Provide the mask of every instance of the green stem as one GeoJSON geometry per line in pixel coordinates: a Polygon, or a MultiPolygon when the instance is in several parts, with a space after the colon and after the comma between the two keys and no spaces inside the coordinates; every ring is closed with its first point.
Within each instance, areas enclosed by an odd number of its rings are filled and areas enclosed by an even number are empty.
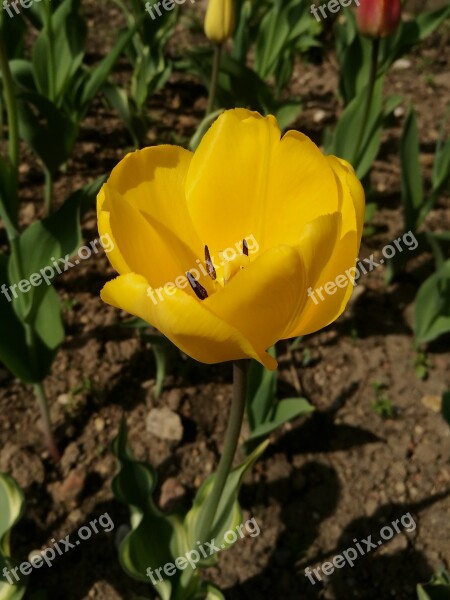
{"type": "Polygon", "coordinates": [[[41,415],[42,427],[44,438],[48,451],[55,462],[59,461],[61,457],[55,441],[52,430],[48,401],[43,384],[41,383],[34,384],[34,389],[40,412],[41,415]]]}
{"type": "Polygon", "coordinates": [[[49,86],[49,96],[51,101],[54,102],[56,97],[56,86],[55,67],[54,44],[54,34],[52,24],[52,13],[50,4],[50,0],[44,0],[43,5],[43,15],[44,25],[47,30],[49,45],[48,64],[49,86]]]}
{"type": "Polygon", "coordinates": [[[205,117],[212,113],[214,109],[218,83],[218,79],[220,67],[221,53],[222,48],[221,44],[216,44],[214,48],[214,54],[213,59],[211,80],[210,87],[208,103],[205,117]]]}
{"type": "Polygon", "coordinates": [[[51,214],[53,209],[53,177],[51,173],[45,168],[45,178],[44,195],[44,199],[45,215],[47,216],[51,214]]]}
{"type": "Polygon", "coordinates": [[[380,39],[375,37],[372,41],[371,64],[368,86],[365,110],[359,134],[355,148],[353,163],[355,170],[358,166],[358,161],[361,148],[364,139],[372,105],[373,98],[373,94],[377,77],[378,69],[378,62],[380,43],[380,39]]]}
{"type": "Polygon", "coordinates": [[[226,434],[223,453],[216,473],[212,490],[205,503],[199,523],[199,541],[202,543],[209,541],[215,516],[217,512],[218,506],[230,472],[238,443],[245,410],[246,398],[246,385],[248,360],[240,360],[233,363],[234,384],[233,387],[233,397],[229,421],[226,434]]]}
{"type": "Polygon", "coordinates": [[[13,169],[17,172],[19,165],[19,146],[18,123],[18,116],[14,91],[14,86],[3,40],[0,38],[0,70],[2,74],[5,100],[8,120],[9,134],[9,153],[11,162],[13,169]]]}

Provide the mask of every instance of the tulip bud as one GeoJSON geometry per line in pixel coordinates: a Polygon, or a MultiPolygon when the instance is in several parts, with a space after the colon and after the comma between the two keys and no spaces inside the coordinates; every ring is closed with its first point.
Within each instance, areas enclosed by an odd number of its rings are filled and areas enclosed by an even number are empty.
{"type": "Polygon", "coordinates": [[[357,22],[360,33],[367,36],[376,38],[385,37],[393,33],[397,28],[401,20],[401,0],[359,0],[359,7],[357,10],[357,22]]]}
{"type": "Polygon", "coordinates": [[[221,44],[232,36],[235,26],[235,13],[234,0],[209,0],[206,15],[204,29],[205,29],[205,33],[209,40],[217,44],[221,44]]]}

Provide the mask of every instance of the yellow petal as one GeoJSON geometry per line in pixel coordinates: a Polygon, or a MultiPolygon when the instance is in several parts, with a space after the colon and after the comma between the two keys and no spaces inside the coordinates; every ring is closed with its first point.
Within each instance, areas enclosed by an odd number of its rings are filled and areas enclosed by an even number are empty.
{"type": "MultiPolygon", "coordinates": [[[[354,231],[349,231],[335,246],[331,257],[316,281],[310,280],[308,296],[305,306],[297,322],[289,333],[289,337],[304,335],[320,330],[336,320],[343,312],[353,291],[353,284],[355,273],[355,262],[359,242],[354,231]]],[[[310,265],[310,272],[315,271],[315,265],[310,265]]]]}
{"type": "Polygon", "coordinates": [[[328,156],[327,158],[341,186],[340,199],[341,210],[343,217],[343,226],[342,235],[344,235],[349,231],[357,231],[357,239],[361,239],[365,216],[365,198],[364,189],[356,175],[352,166],[346,161],[334,156],[328,156]]]}
{"type": "Polygon", "coordinates": [[[208,310],[204,304],[177,288],[169,289],[153,290],[153,297],[149,297],[149,286],[145,278],[132,272],[107,283],[101,293],[102,300],[139,317],[153,325],[185,353],[197,360],[208,364],[244,358],[254,358],[270,369],[275,369],[278,364],[267,352],[257,352],[241,333],[208,310]],[[157,294],[161,294],[162,300],[157,294]]]}
{"type": "Polygon", "coordinates": [[[106,184],[104,184],[100,190],[97,199],[97,222],[100,238],[108,238],[108,247],[110,248],[107,254],[108,259],[115,270],[120,273],[126,273],[131,271],[131,270],[121,252],[111,230],[110,219],[110,214],[109,210],[104,210],[106,196],[105,195],[105,188],[106,184]]]}
{"type": "Polygon", "coordinates": [[[218,317],[243,334],[260,353],[285,337],[286,328],[301,310],[306,298],[305,275],[303,263],[299,254],[295,248],[287,246],[279,246],[265,252],[234,276],[222,290],[203,301],[203,305],[218,317]]]}
{"type": "Polygon", "coordinates": [[[288,132],[280,141],[280,132],[275,119],[271,116],[264,118],[256,113],[241,109],[227,111],[218,118],[204,137],[191,162],[186,183],[188,208],[200,236],[215,254],[246,236],[254,235],[262,250],[282,244],[295,245],[304,226],[318,216],[336,211],[338,207],[338,194],[335,177],[329,163],[316,146],[305,136],[296,132],[288,132]]]}
{"type": "Polygon", "coordinates": [[[186,207],[184,191],[185,181],[192,154],[177,146],[162,146],[148,148],[128,154],[113,171],[99,198],[99,224],[102,223],[102,230],[109,232],[115,244],[117,254],[122,260],[113,256],[112,264],[120,273],[135,272],[144,275],[154,287],[162,285],[185,273],[189,269],[197,267],[196,260],[203,260],[201,243],[196,234],[186,207]]]}

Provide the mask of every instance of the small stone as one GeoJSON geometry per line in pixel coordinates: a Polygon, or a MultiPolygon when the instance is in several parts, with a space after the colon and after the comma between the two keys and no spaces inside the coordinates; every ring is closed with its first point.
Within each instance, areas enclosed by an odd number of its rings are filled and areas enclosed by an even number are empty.
{"type": "Polygon", "coordinates": [[[396,70],[405,70],[410,69],[412,64],[411,61],[405,58],[400,58],[393,63],[392,68],[396,70]]]}
{"type": "Polygon", "coordinates": [[[313,122],[317,124],[321,123],[325,118],[326,118],[327,114],[324,110],[320,109],[319,109],[314,113],[313,118],[313,122]]]}
{"type": "Polygon", "coordinates": [[[149,413],[146,420],[146,427],[148,432],[161,439],[163,439],[178,442],[182,439],[183,433],[183,427],[179,415],[166,407],[160,408],[153,408],[149,413]]]}
{"type": "Polygon", "coordinates": [[[404,116],[405,112],[405,111],[404,107],[401,106],[397,106],[394,111],[394,115],[396,118],[400,118],[404,116]]]}
{"type": "Polygon", "coordinates": [[[101,418],[96,418],[94,421],[94,426],[97,432],[100,433],[104,430],[105,426],[105,421],[101,418]]]}
{"type": "Polygon", "coordinates": [[[440,413],[442,404],[442,400],[440,396],[434,395],[427,395],[422,397],[421,402],[425,407],[433,411],[433,412],[440,413]]]}
{"type": "Polygon", "coordinates": [[[60,394],[57,398],[57,402],[62,405],[65,406],[69,404],[70,402],[70,395],[66,393],[62,393],[64,394],[60,394]]]}

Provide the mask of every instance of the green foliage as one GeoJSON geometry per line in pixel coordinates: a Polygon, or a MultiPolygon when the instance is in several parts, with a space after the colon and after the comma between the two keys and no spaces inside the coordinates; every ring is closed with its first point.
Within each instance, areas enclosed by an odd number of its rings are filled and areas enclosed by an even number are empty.
{"type": "Polygon", "coordinates": [[[431,581],[427,584],[417,584],[417,596],[418,600],[450,600],[450,575],[446,570],[441,570],[432,577],[431,581]]]}
{"type": "Polygon", "coordinates": [[[53,176],[68,159],[73,151],[81,121],[85,116],[94,97],[106,81],[117,60],[134,33],[133,28],[120,35],[113,48],[101,62],[92,69],[84,65],[85,48],[87,33],[86,23],[80,12],[80,0],[63,0],[52,13],[51,3],[44,1],[40,6],[40,18],[36,24],[39,28],[38,36],[31,50],[31,61],[21,58],[12,60],[9,65],[16,84],[18,95],[19,129],[21,138],[30,146],[40,159],[49,175],[53,176]]]}
{"type": "MultiPolygon", "coordinates": [[[[327,152],[336,154],[352,163],[358,175],[362,179],[367,175],[378,154],[381,143],[381,135],[387,121],[402,99],[396,95],[383,99],[383,86],[386,73],[395,61],[435,31],[450,14],[450,6],[433,11],[423,13],[412,21],[402,22],[396,33],[381,40],[377,64],[377,77],[369,115],[366,122],[366,112],[368,85],[370,79],[373,41],[366,38],[358,33],[354,13],[350,10],[345,10],[345,19],[339,20],[336,26],[336,47],[340,70],[339,91],[344,104],[344,111],[333,134],[327,133],[324,141],[327,152]],[[360,148],[355,148],[355,132],[361,131],[364,125],[364,134],[360,148]]],[[[410,190],[420,196],[420,190],[415,182],[410,182],[414,185],[410,190]]],[[[411,123],[407,134],[414,138],[414,129],[411,123]]],[[[417,170],[410,177],[417,178],[417,170]]],[[[441,169],[445,170],[445,160],[441,169]]],[[[412,197],[413,202],[417,199],[412,197]]]]}
{"type": "Polygon", "coordinates": [[[448,259],[423,283],[418,292],[416,297],[414,315],[414,330],[417,343],[430,342],[445,333],[450,332],[450,259],[448,259]]]}
{"type": "Polygon", "coordinates": [[[42,381],[49,371],[55,355],[64,337],[61,313],[61,308],[57,294],[51,283],[56,273],[51,259],[71,255],[78,247],[81,241],[80,214],[85,211],[100,188],[103,178],[98,180],[73,194],[54,215],[36,222],[14,239],[9,257],[0,253],[0,280],[6,287],[16,285],[15,290],[0,294],[0,319],[2,334],[0,338],[0,359],[15,376],[28,383],[36,383],[42,381]],[[41,274],[39,286],[30,285],[27,293],[16,289],[20,281],[28,281],[33,274],[41,274]],[[53,275],[47,270],[48,278],[46,282],[42,276],[42,268],[52,267],[53,275]]]}
{"type": "MultiPolygon", "coordinates": [[[[247,415],[251,433],[244,446],[248,450],[254,446],[255,441],[266,436],[284,424],[300,416],[308,415],[314,411],[314,407],[304,398],[289,398],[278,401],[276,400],[277,382],[277,372],[270,371],[257,362],[252,360],[249,370],[246,401],[247,415]]],[[[272,357],[276,355],[273,347],[270,351],[272,357]]]]}
{"type": "Polygon", "coordinates": [[[375,390],[376,397],[372,404],[372,410],[379,416],[386,419],[390,419],[394,417],[396,411],[391,399],[387,396],[385,385],[375,380],[372,384],[372,388],[375,390]]]}
{"type": "MultiPolygon", "coordinates": [[[[122,423],[119,433],[113,444],[113,450],[120,463],[120,468],[113,482],[112,486],[115,497],[130,507],[131,530],[121,543],[119,550],[119,556],[121,564],[126,573],[137,580],[152,583],[147,569],[151,569],[154,580],[159,582],[154,587],[163,600],[194,600],[198,598],[208,598],[212,600],[221,600],[223,597],[219,590],[200,579],[200,569],[217,561],[215,552],[206,559],[199,556],[200,560],[187,563],[184,569],[177,568],[174,574],[159,581],[155,571],[192,551],[197,551],[199,516],[212,487],[215,475],[208,477],[199,490],[190,511],[184,516],[179,513],[165,514],[158,508],[154,499],[156,484],[156,473],[151,465],[135,460],[127,443],[127,427],[122,423]]],[[[223,550],[228,546],[223,537],[226,532],[242,522],[242,515],[237,498],[243,476],[259,457],[267,446],[265,442],[241,465],[230,472],[215,518],[210,539],[223,550]]]]}
{"type": "Polygon", "coordinates": [[[134,31],[130,41],[126,48],[126,52],[133,69],[130,89],[126,90],[118,85],[110,83],[106,86],[104,92],[111,106],[117,111],[131,135],[136,147],[144,143],[148,127],[148,118],[146,106],[149,97],[153,95],[163,87],[172,73],[172,62],[167,58],[166,46],[169,39],[174,32],[178,18],[178,7],[171,11],[163,11],[162,16],[154,20],[145,12],[145,4],[140,0],[131,0],[131,11],[122,0],[115,0],[125,15],[128,29],[134,31]]]}
{"type": "Polygon", "coordinates": [[[22,492],[18,485],[13,478],[5,474],[0,473],[0,582],[0,600],[19,600],[24,596],[26,589],[26,577],[22,577],[20,581],[12,585],[3,576],[3,572],[4,568],[10,569],[16,566],[11,558],[10,541],[11,530],[16,523],[20,520],[24,512],[25,504],[25,500],[22,492]]]}

